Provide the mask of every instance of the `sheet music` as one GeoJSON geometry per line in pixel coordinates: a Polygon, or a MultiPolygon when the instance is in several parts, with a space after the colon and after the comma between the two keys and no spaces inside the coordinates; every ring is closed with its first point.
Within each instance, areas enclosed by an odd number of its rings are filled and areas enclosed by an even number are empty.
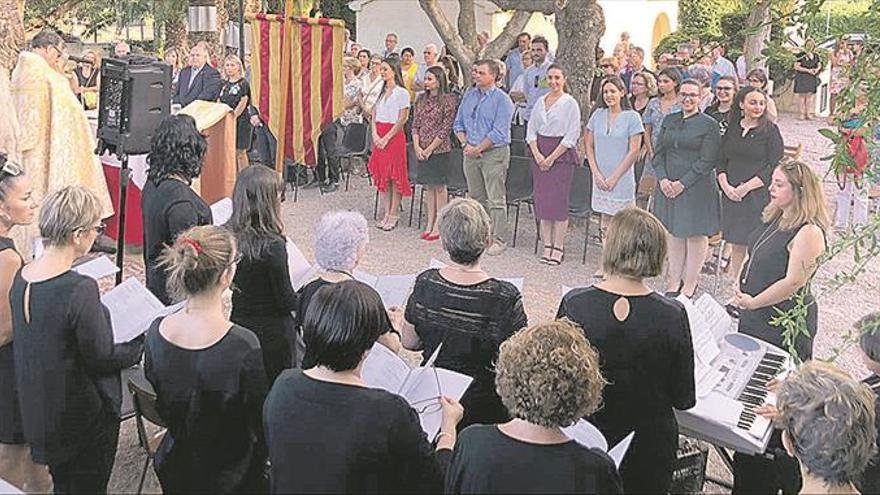
{"type": "Polygon", "coordinates": [[[394,306],[405,306],[405,305],[415,281],[417,275],[384,275],[376,276],[361,270],[355,270],[353,273],[354,278],[374,288],[379,294],[386,308],[394,306]]]}
{"type": "MultiPolygon", "coordinates": [[[[695,357],[703,364],[708,367],[711,363],[721,352],[720,348],[716,339],[712,331],[712,323],[702,308],[697,306],[689,299],[685,296],[681,295],[675,299],[683,304],[686,310],[689,322],[695,357]]],[[[701,302],[707,295],[704,295],[700,298],[701,302]]]]}
{"type": "Polygon", "coordinates": [[[726,334],[735,331],[733,318],[727,312],[723,306],[709,294],[703,294],[694,304],[695,308],[699,309],[704,315],[709,324],[710,332],[714,336],[714,340],[719,341],[726,334]]]}
{"type": "MultiPolygon", "coordinates": [[[[420,368],[421,372],[418,376],[418,382],[411,387],[409,393],[404,397],[412,404],[418,404],[423,408],[433,402],[439,402],[439,396],[445,396],[459,401],[473,381],[472,377],[449,370],[431,367],[433,368],[420,368]],[[439,380],[439,390],[437,385],[439,380]]],[[[439,432],[442,424],[442,407],[433,407],[419,414],[420,422],[429,439],[433,440],[439,432]]]]}
{"type": "Polygon", "coordinates": [[[711,421],[733,427],[737,425],[744,408],[744,404],[734,399],[728,397],[720,393],[715,392],[697,400],[695,407],[689,410],[689,412],[711,421]]]}
{"type": "Polygon", "coordinates": [[[615,446],[607,452],[614,462],[617,468],[619,468],[629,448],[634,437],[634,432],[631,432],[615,446]]]}
{"type": "Polygon", "coordinates": [[[605,452],[609,451],[607,441],[602,433],[593,425],[588,421],[584,419],[580,419],[574,425],[561,429],[568,437],[582,445],[589,448],[597,448],[605,452]]]}
{"type": "Polygon", "coordinates": [[[167,309],[158,299],[135,278],[128,278],[122,283],[103,295],[100,300],[109,309],[111,316],[111,321],[114,337],[114,343],[121,343],[128,342],[145,332],[154,319],[163,311],[167,309]]]}
{"type": "Polygon", "coordinates": [[[399,395],[411,371],[410,366],[400,357],[382,344],[376,342],[371,349],[363,364],[361,374],[363,381],[372,388],[379,388],[399,395]]]}
{"type": "Polygon", "coordinates": [[[298,290],[308,282],[317,272],[317,265],[313,267],[308,261],[292,240],[288,236],[286,247],[288,259],[288,267],[290,274],[291,284],[294,290],[298,290]]]}
{"type": "Polygon", "coordinates": [[[573,287],[565,286],[567,285],[562,285],[561,288],[561,297],[564,298],[570,291],[574,289],[573,287]]]}
{"type": "Polygon", "coordinates": [[[4,494],[13,495],[22,494],[25,493],[15,486],[0,477],[0,494],[4,494]]]}
{"type": "Polygon", "coordinates": [[[37,259],[43,254],[44,250],[44,239],[41,237],[35,237],[32,241],[32,246],[33,259],[37,259]]]}
{"type": "Polygon", "coordinates": [[[224,225],[231,217],[233,213],[233,201],[229,198],[223,198],[210,206],[213,220],[213,225],[218,226],[224,225]]]}
{"type": "Polygon", "coordinates": [[[116,274],[120,269],[106,256],[103,255],[84,263],[73,268],[74,271],[82,275],[98,280],[104,277],[116,274]]]}

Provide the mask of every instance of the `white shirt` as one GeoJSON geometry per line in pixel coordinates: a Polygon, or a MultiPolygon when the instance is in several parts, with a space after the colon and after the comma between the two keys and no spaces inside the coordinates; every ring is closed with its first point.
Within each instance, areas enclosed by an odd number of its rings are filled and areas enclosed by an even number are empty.
{"type": "Polygon", "coordinates": [[[568,148],[574,148],[581,133],[581,117],[578,103],[572,96],[566,93],[561,96],[548,110],[545,106],[545,101],[549,94],[539,98],[535,105],[529,119],[526,140],[529,144],[536,141],[539,134],[548,137],[563,137],[561,144],[568,148]]]}
{"type": "Polygon", "coordinates": [[[409,93],[404,87],[396,86],[390,95],[384,94],[377,100],[375,107],[376,122],[389,123],[393,124],[397,122],[399,118],[400,110],[410,107],[410,98],[409,93]]]}

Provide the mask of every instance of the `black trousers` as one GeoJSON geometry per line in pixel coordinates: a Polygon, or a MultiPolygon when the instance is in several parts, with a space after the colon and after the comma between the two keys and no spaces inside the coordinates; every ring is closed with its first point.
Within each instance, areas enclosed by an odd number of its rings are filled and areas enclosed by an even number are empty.
{"type": "Polygon", "coordinates": [[[799,466],[797,460],[786,453],[782,443],[780,430],[775,430],[767,447],[767,452],[774,454],[774,459],[769,459],[765,457],[736,453],[733,458],[734,462],[734,483],[733,494],[776,494],[781,490],[784,495],[793,495],[799,493],[802,486],[802,480],[799,466]]]}
{"type": "Polygon", "coordinates": [[[336,148],[337,136],[339,129],[335,123],[326,128],[321,134],[319,138],[317,154],[317,163],[315,172],[318,181],[323,182],[329,181],[331,183],[338,183],[340,179],[339,161],[336,156],[337,152],[336,148]]]}
{"type": "Polygon", "coordinates": [[[73,494],[82,493],[86,494],[107,493],[107,487],[112,471],[116,455],[120,424],[118,418],[109,417],[103,422],[90,440],[77,454],[74,458],[59,464],[50,464],[49,469],[54,485],[54,494],[73,494]]]}

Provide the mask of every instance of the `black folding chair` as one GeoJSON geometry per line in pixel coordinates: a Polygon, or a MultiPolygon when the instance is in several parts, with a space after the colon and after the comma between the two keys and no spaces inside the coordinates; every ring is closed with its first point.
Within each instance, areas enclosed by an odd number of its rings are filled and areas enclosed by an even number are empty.
{"type": "Polygon", "coordinates": [[[450,197],[463,197],[467,195],[468,191],[467,181],[464,173],[464,169],[463,160],[464,162],[463,149],[454,147],[450,153],[449,173],[448,177],[447,192],[450,197]]]}
{"type": "Polygon", "coordinates": [[[575,218],[583,219],[585,223],[584,245],[583,249],[582,264],[586,264],[586,259],[589,240],[590,226],[593,217],[592,204],[592,179],[590,167],[585,164],[583,166],[575,167],[574,172],[569,203],[569,216],[575,218]]]}
{"type": "Polygon", "coordinates": [[[147,456],[139,482],[137,493],[142,493],[145,478],[149,467],[153,460],[167,429],[156,408],[157,396],[151,384],[146,379],[142,368],[137,368],[136,372],[129,374],[127,383],[128,389],[132,396],[139,443],[146,452],[147,456]],[[144,420],[148,421],[162,429],[152,435],[148,435],[144,420]]]}
{"type": "Polygon", "coordinates": [[[524,203],[530,208],[532,201],[533,185],[530,167],[531,158],[511,156],[506,178],[506,199],[508,215],[509,217],[510,207],[515,208],[515,217],[512,241],[512,247],[516,246],[520,213],[520,208],[524,203]]]}
{"type": "Polygon", "coordinates": [[[369,127],[367,123],[352,123],[345,127],[345,131],[342,144],[345,151],[338,156],[340,167],[340,173],[345,181],[345,191],[349,190],[350,179],[352,171],[352,161],[357,158],[366,161],[368,155],[370,150],[370,136],[369,127]]]}

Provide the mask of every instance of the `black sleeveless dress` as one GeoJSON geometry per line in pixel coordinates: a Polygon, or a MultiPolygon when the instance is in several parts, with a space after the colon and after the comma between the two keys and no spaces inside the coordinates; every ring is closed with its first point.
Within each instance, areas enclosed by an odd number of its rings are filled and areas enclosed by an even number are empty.
{"type": "MultiPolygon", "coordinates": [[[[749,258],[743,269],[740,282],[740,291],[753,296],[758,294],[785,277],[790,257],[788,246],[796,235],[806,224],[790,230],[780,229],[778,218],[769,224],[763,224],[753,232],[749,240],[748,249],[749,258]]],[[[738,331],[757,338],[786,350],[783,344],[782,329],[770,324],[771,319],[778,315],[778,311],[787,312],[796,305],[791,298],[775,305],[758,309],[741,311],[738,331]]],[[[810,335],[799,335],[795,341],[795,349],[800,359],[805,361],[812,358],[813,342],[818,326],[818,309],[812,296],[809,292],[805,295],[808,306],[806,324],[810,335]]]]}
{"type": "MultiPolygon", "coordinates": [[[[9,444],[21,444],[25,443],[14,372],[14,364],[13,343],[11,342],[0,347],[0,443],[9,444]]],[[[0,237],[0,253],[9,249],[16,250],[13,241],[6,237],[0,237]]]]}

